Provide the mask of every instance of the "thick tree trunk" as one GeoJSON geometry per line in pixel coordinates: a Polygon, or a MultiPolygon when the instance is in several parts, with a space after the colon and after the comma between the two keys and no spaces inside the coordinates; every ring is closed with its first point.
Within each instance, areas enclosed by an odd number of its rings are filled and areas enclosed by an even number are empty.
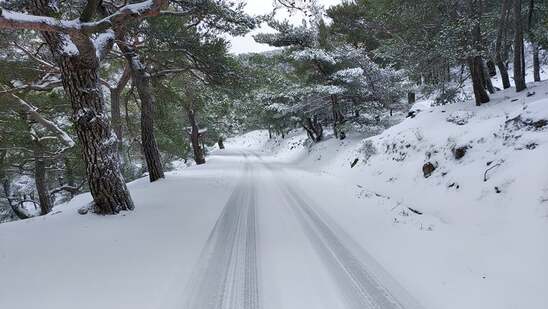
{"type": "Polygon", "coordinates": [[[218,140],[218,144],[220,150],[225,149],[224,142],[222,137],[221,136],[218,140]]]}
{"type": "Polygon", "coordinates": [[[132,81],[138,92],[141,103],[141,134],[142,146],[149,174],[150,181],[153,182],[164,177],[164,173],[158,148],[154,133],[154,116],[155,98],[152,93],[151,80],[150,75],[146,70],[145,66],[141,62],[140,58],[136,51],[126,43],[124,35],[118,35],[118,46],[123,53],[127,61],[130,68],[132,81]]]}
{"type": "Polygon", "coordinates": [[[484,80],[483,75],[484,74],[483,69],[481,63],[482,62],[481,57],[477,56],[476,57],[472,57],[469,61],[470,72],[472,80],[474,93],[475,97],[476,105],[479,106],[484,103],[491,101],[484,87],[483,80],[484,80]]]}
{"type": "Polygon", "coordinates": [[[68,94],[73,108],[73,117],[77,134],[82,145],[83,156],[86,168],[90,190],[94,200],[96,211],[102,214],[114,214],[124,210],[132,210],[134,205],[120,170],[120,163],[117,154],[116,139],[110,126],[106,112],[102,90],[99,84],[98,67],[87,66],[76,58],[63,57],[60,64],[65,92],[68,94]]]}
{"type": "MultiPolygon", "coordinates": [[[[55,33],[43,32],[42,34],[59,66],[63,82],[63,87],[71,103],[75,130],[79,138],[91,193],[94,201],[95,211],[102,214],[114,214],[124,210],[132,210],[134,205],[120,169],[120,163],[116,151],[116,138],[113,134],[105,108],[103,93],[99,80],[99,60],[94,46],[90,38],[79,34],[70,38],[78,49],[77,51],[65,50],[67,38],[55,33]]],[[[35,15],[50,16],[56,14],[55,9],[48,0],[33,0],[31,9],[35,15]]]]}
{"type": "Polygon", "coordinates": [[[202,148],[200,144],[199,128],[196,121],[195,112],[192,107],[187,107],[187,115],[189,120],[190,126],[190,135],[194,156],[195,161],[197,165],[206,164],[205,156],[202,148]]]}
{"type": "Polygon", "coordinates": [[[521,11],[521,0],[513,0],[514,31],[514,62],[513,60],[514,79],[516,87],[517,93],[526,89],[525,75],[524,56],[524,48],[523,27],[521,11]]]}
{"type": "Polygon", "coordinates": [[[44,155],[44,151],[42,146],[39,141],[33,139],[33,153],[35,164],[34,174],[35,180],[36,189],[38,194],[39,200],[40,205],[41,215],[46,215],[51,211],[52,207],[52,201],[48,190],[47,171],[46,172],[47,163],[44,155]]]}

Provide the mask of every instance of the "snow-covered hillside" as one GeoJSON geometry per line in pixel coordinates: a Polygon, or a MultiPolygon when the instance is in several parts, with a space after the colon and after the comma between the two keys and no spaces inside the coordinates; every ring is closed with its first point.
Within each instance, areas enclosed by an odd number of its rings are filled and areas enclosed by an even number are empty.
{"type": "MultiPolygon", "coordinates": [[[[442,106],[431,107],[428,101],[417,102],[407,119],[379,135],[364,139],[354,135],[343,141],[330,139],[312,146],[302,131],[294,131],[285,139],[278,138],[269,140],[267,132],[255,131],[231,141],[236,145],[245,145],[269,155],[281,162],[291,161],[305,170],[332,176],[345,183],[354,196],[381,221],[392,223],[390,229],[382,224],[368,236],[368,247],[402,280],[429,287],[428,296],[436,299],[434,308],[546,308],[548,299],[543,290],[548,284],[548,245],[546,241],[548,230],[548,83],[529,84],[529,90],[516,95],[513,89],[498,92],[489,103],[477,108],[471,101],[442,106]]],[[[363,224],[370,224],[370,219],[363,219],[363,224]]]]}

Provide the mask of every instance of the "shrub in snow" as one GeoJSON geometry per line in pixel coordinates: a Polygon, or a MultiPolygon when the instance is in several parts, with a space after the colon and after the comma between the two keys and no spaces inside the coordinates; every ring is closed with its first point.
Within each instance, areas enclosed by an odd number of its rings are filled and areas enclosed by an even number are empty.
{"type": "Polygon", "coordinates": [[[446,119],[448,122],[453,123],[459,125],[464,125],[468,123],[469,119],[473,117],[474,113],[473,112],[465,111],[455,111],[450,114],[446,119]]]}
{"type": "Polygon", "coordinates": [[[358,150],[358,152],[362,157],[364,162],[367,162],[371,156],[375,155],[377,152],[376,148],[371,140],[367,139],[369,140],[365,140],[358,150]]]}

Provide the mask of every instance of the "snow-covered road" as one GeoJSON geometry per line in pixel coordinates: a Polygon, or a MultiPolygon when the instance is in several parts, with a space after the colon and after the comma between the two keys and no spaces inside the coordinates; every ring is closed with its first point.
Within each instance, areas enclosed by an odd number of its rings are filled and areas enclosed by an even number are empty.
{"type": "MultiPolygon", "coordinates": [[[[420,308],[418,304],[345,231],[324,209],[336,210],[339,205],[325,204],[322,195],[333,193],[328,183],[315,181],[316,176],[284,164],[272,162],[254,153],[242,152],[225,152],[218,154],[216,160],[241,167],[241,176],[211,231],[185,292],[185,308],[236,308],[241,309],[264,308],[377,308],[381,309],[420,308]],[[311,192],[299,182],[311,182],[320,187],[311,192]]],[[[338,199],[344,201],[345,197],[338,199]]]]}
{"type": "MultiPolygon", "coordinates": [[[[144,178],[128,184],[137,207],[135,211],[114,216],[78,215],[76,210],[92,200],[89,194],[80,195],[68,204],[56,207],[51,215],[0,225],[0,308],[21,309],[37,308],[172,309],[256,309],[352,308],[407,309],[421,308],[403,287],[417,295],[416,285],[407,278],[398,277],[400,284],[380,266],[391,256],[385,256],[378,262],[370,255],[379,256],[378,250],[367,254],[371,238],[376,245],[394,246],[382,240],[390,222],[379,220],[375,214],[380,209],[355,198],[345,183],[336,177],[303,170],[294,165],[247,151],[228,151],[213,152],[206,164],[168,173],[167,178],[151,184],[144,178]]],[[[403,257],[401,263],[392,261],[389,265],[405,265],[403,257]]]]}

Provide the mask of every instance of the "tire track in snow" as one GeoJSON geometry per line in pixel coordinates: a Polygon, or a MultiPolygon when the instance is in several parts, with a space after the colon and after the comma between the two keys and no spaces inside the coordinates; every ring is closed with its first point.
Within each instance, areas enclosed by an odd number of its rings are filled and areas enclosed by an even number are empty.
{"type": "MultiPolygon", "coordinates": [[[[278,179],[278,184],[286,196],[288,203],[301,224],[307,236],[338,286],[348,308],[357,309],[418,309],[422,307],[384,271],[380,265],[362,249],[339,227],[324,213],[322,213],[314,207],[298,192],[285,181],[278,179]]],[[[270,171],[277,173],[270,165],[264,164],[270,171]]]]}
{"type": "Polygon", "coordinates": [[[191,309],[255,309],[260,308],[260,304],[258,284],[258,275],[256,239],[257,239],[255,193],[250,167],[246,163],[244,174],[228,200],[209,237],[200,257],[197,269],[189,283],[189,289],[186,308],[191,309]]]}

